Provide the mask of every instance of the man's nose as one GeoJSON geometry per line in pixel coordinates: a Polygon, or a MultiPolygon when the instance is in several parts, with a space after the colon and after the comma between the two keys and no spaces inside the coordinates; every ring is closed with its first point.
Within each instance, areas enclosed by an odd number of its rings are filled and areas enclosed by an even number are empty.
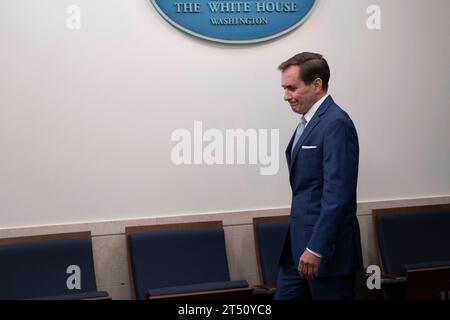
{"type": "Polygon", "coordinates": [[[287,90],[286,90],[284,94],[284,100],[286,101],[290,100],[292,96],[291,95],[287,90]]]}

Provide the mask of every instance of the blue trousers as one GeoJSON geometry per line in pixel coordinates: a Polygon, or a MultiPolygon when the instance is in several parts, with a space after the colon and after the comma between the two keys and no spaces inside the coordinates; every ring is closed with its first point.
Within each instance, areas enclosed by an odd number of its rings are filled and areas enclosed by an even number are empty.
{"type": "Polygon", "coordinates": [[[293,263],[291,254],[288,254],[280,267],[274,300],[354,300],[354,285],[355,275],[353,274],[331,277],[318,277],[313,280],[307,280],[300,277],[297,268],[297,264],[293,263]]]}

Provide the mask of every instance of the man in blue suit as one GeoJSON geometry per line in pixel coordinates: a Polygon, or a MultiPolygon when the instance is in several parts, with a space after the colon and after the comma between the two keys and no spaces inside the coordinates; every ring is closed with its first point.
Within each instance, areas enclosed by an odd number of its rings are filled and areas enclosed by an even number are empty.
{"type": "Polygon", "coordinates": [[[280,269],[275,298],[281,300],[314,299],[354,299],[354,274],[363,267],[359,225],[356,215],[356,196],[359,150],[357,133],[354,125],[348,114],[341,109],[327,92],[330,72],[327,62],[321,54],[303,52],[282,63],[278,68],[282,73],[282,86],[284,90],[284,100],[289,103],[293,111],[301,115],[300,121],[287,147],[286,154],[289,171],[292,197],[290,224],[280,259],[280,269]]]}

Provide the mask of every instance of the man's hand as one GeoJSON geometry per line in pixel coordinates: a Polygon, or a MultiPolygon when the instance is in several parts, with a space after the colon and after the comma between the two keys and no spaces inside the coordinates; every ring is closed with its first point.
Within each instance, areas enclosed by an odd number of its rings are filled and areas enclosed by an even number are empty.
{"type": "Polygon", "coordinates": [[[317,277],[319,267],[321,260],[321,258],[320,258],[306,250],[305,250],[303,254],[301,255],[298,266],[298,271],[301,277],[307,280],[312,280],[316,277],[317,277]]]}

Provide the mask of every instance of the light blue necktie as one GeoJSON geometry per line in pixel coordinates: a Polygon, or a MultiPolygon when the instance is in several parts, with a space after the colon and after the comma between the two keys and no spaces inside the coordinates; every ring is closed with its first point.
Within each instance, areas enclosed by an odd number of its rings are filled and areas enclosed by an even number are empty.
{"type": "Polygon", "coordinates": [[[293,152],[295,147],[303,132],[305,128],[307,122],[303,115],[297,127],[296,132],[291,150],[291,159],[293,156],[293,152]]]}

